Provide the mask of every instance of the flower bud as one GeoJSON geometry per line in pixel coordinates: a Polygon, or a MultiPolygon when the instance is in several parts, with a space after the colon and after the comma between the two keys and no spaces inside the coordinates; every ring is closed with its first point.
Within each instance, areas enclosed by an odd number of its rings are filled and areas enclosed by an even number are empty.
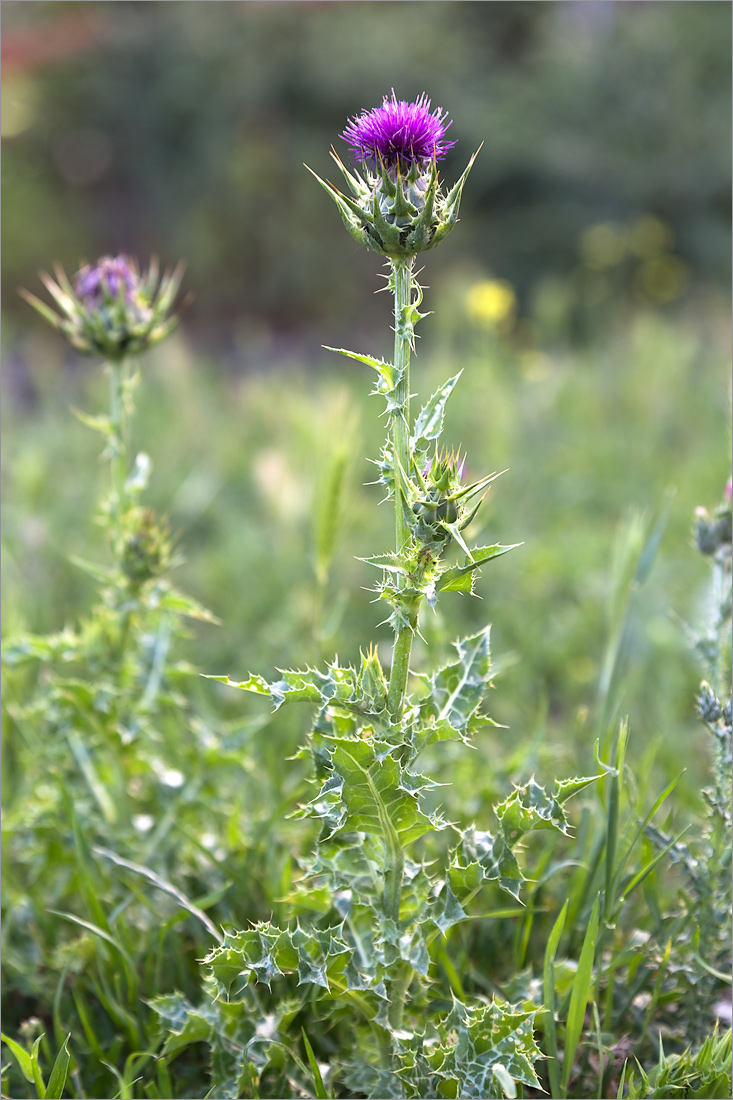
{"type": "Polygon", "coordinates": [[[361,665],[357,680],[359,702],[368,712],[376,714],[382,711],[386,706],[388,688],[385,676],[375,648],[369,647],[367,654],[361,653],[361,665]]]}
{"type": "Polygon", "coordinates": [[[414,530],[415,535],[418,540],[427,544],[445,542],[451,538],[449,526],[463,520],[465,509],[461,499],[466,494],[461,488],[461,480],[465,463],[455,454],[442,454],[438,453],[424,472],[422,480],[425,490],[412,505],[412,512],[417,518],[414,530]]]}
{"type": "Polygon", "coordinates": [[[715,509],[712,514],[702,507],[696,509],[694,529],[695,541],[700,552],[706,555],[715,555],[722,547],[727,555],[731,544],[731,506],[728,502],[715,509]]]}
{"type": "Polygon", "coordinates": [[[132,586],[137,587],[159,575],[167,568],[170,560],[170,532],[166,522],[158,518],[153,510],[149,509],[134,508],[126,515],[121,558],[122,570],[132,586]]]}
{"type": "Polygon", "coordinates": [[[21,290],[21,295],[50,323],[64,333],[73,347],[86,354],[97,355],[113,360],[142,352],[168,335],[177,323],[177,317],[167,316],[182,279],[183,269],[181,265],[159,281],[157,264],[153,260],[146,274],[141,275],[135,262],[125,255],[102,257],[96,264],[83,266],[70,281],[61,268],[55,268],[56,282],[43,272],[41,279],[62,312],[56,313],[32,294],[21,290]]]}

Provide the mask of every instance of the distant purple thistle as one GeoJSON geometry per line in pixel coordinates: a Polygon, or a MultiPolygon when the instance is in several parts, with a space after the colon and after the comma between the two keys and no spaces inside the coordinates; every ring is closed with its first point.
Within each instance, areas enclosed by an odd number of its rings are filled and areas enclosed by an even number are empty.
{"type": "Polygon", "coordinates": [[[440,107],[430,113],[430,99],[423,92],[414,103],[398,101],[393,88],[391,98],[384,97],[382,106],[362,113],[350,121],[341,136],[351,147],[355,162],[366,162],[374,169],[381,160],[387,168],[408,169],[414,162],[420,166],[432,161],[441,159],[457,142],[444,140],[450,121],[446,122],[446,113],[440,107]]]}
{"type": "Polygon", "coordinates": [[[132,261],[123,254],[116,257],[102,257],[96,264],[83,267],[75,276],[73,281],[74,289],[79,298],[83,299],[88,308],[94,308],[102,304],[106,297],[117,298],[122,287],[125,291],[125,300],[131,305],[134,292],[139,288],[139,275],[132,261]]]}

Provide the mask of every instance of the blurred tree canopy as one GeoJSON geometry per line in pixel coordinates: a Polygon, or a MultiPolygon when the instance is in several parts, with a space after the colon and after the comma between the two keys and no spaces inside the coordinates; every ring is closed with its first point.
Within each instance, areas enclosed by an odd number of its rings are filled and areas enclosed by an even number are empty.
{"type": "Polygon", "coordinates": [[[525,298],[541,279],[577,266],[581,234],[596,223],[624,224],[649,214],[668,227],[694,286],[727,285],[730,267],[731,7],[717,2],[421,2],[212,2],[204,0],[4,3],[3,128],[3,272],[6,310],[16,311],[15,286],[37,286],[36,270],[59,260],[68,270],[104,252],[156,253],[168,265],[185,257],[197,301],[187,320],[192,331],[222,348],[280,336],[368,327],[383,303],[371,299],[376,264],[348,238],[328,200],[302,166],[333,176],[328,154],[349,116],[375,105],[394,87],[401,99],[424,91],[454,119],[451,136],[459,141],[444,165],[450,183],[480,143],[485,142],[464,197],[464,230],[429,258],[430,280],[462,265],[509,281],[525,298]]]}

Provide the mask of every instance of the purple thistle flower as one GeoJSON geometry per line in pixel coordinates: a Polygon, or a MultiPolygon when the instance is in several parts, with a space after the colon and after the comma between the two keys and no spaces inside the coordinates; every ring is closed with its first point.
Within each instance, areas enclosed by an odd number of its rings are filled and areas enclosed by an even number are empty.
{"type": "Polygon", "coordinates": [[[121,290],[124,290],[124,297],[128,304],[132,303],[134,293],[139,289],[139,274],[133,262],[125,254],[113,258],[108,256],[102,257],[96,264],[83,267],[74,277],[73,283],[75,294],[82,299],[87,307],[93,309],[102,304],[108,298],[117,299],[121,290]]]}
{"type": "Polygon", "coordinates": [[[73,347],[86,354],[99,354],[113,360],[128,355],[138,354],[167,336],[177,324],[177,318],[169,314],[183,274],[182,265],[160,277],[157,261],[152,260],[147,271],[142,274],[135,260],[121,253],[117,257],[103,256],[95,264],[83,266],[70,281],[61,266],[55,266],[56,281],[42,271],[41,279],[61,312],[57,313],[35,296],[21,289],[21,294],[49,323],[65,334],[73,347]]]}
{"type": "Polygon", "coordinates": [[[408,170],[414,163],[423,168],[428,162],[440,160],[457,142],[444,140],[451,121],[446,122],[446,113],[440,108],[430,111],[430,99],[423,92],[414,103],[398,101],[393,88],[391,99],[385,96],[381,107],[366,111],[350,120],[341,137],[351,146],[355,163],[364,162],[376,169],[380,161],[389,169],[408,170]]]}

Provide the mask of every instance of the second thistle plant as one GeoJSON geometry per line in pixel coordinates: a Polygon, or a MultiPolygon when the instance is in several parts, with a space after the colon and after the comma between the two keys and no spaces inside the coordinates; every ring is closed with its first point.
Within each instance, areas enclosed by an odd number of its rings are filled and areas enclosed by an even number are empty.
{"type": "MultiPolygon", "coordinates": [[[[104,710],[110,729],[126,744],[153,727],[152,717],[165,693],[168,650],[176,618],[181,615],[215,621],[201,605],[173,587],[165,576],[173,556],[168,522],[140,503],[153,466],[146,453],[130,454],[130,426],[134,413],[134,396],[140,377],[134,359],[173,331],[178,319],[170,312],[182,278],[182,266],[161,278],[155,261],[142,275],[135,260],[119,254],[82,267],[70,280],[61,268],[56,268],[56,281],[44,273],[41,278],[61,313],[24,290],[20,294],[80,352],[103,357],[109,381],[109,412],[93,415],[77,412],[77,417],[104,437],[103,457],[109,468],[109,484],[101,505],[101,520],[109,540],[112,568],[84,562],[76,562],[103,585],[100,601],[80,627],[43,637],[28,635],[10,639],[3,647],[3,662],[9,667],[38,660],[49,668],[45,698],[31,705],[45,713],[53,728],[75,741],[77,728],[84,724],[78,713],[88,701],[89,691],[79,689],[86,678],[106,700],[104,710]]],[[[97,783],[98,800],[109,825],[116,818],[111,799],[97,783]]]]}
{"type": "MultiPolygon", "coordinates": [[[[365,559],[378,575],[374,592],[389,605],[395,647],[388,675],[371,645],[357,665],[286,671],[272,682],[257,674],[240,683],[213,678],[270,698],[276,707],[296,701],[313,705],[317,713],[302,754],[312,760],[317,793],[299,813],[320,822],[320,837],[290,900],[297,918],[290,928],[263,922],[245,931],[229,932],[204,962],[212,1001],[209,1036],[215,1048],[215,1095],[275,1095],[272,1072],[284,1049],[291,1052],[296,1077],[309,1061],[317,1096],[330,1095],[306,1036],[302,1058],[293,1051],[292,1022],[308,1004],[330,1033],[326,1084],[341,1095],[499,1097],[539,1084],[532,1064],[541,1055],[533,1036],[531,1008],[466,995],[456,975],[451,990],[441,988],[436,961],[448,931],[471,916],[471,904],[487,882],[496,884],[517,902],[523,877],[514,851],[524,836],[535,827],[566,833],[565,801],[593,780],[558,781],[552,794],[530,780],[496,808],[497,832],[456,828],[449,856],[440,869],[428,861],[424,838],[453,827],[426,806],[426,794],[438,784],[419,770],[421,753],[436,741],[469,741],[476,730],[490,721],[480,708],[492,674],[488,627],[457,642],[450,661],[411,682],[410,658],[421,609],[447,591],[471,593],[477,570],[512,547],[470,545],[469,527],[495,474],[464,483],[464,458],[440,445],[446,404],[459,378],[454,376],[425,402],[414,420],[410,409],[410,360],[422,296],[414,271],[416,254],[437,244],[454,226],[470,164],[451,191],[442,192],[437,165],[449,147],[446,115],[423,95],[413,103],[398,101],[394,92],[377,108],[352,119],[343,135],[362,171],[351,172],[334,153],[352,196],[321,180],[354,238],[387,258],[394,301],[394,362],[333,348],[375,370],[375,392],[386,400],[389,431],[377,464],[380,481],[395,509],[395,550],[365,559]],[[290,996],[271,997],[272,981],[283,983],[290,996]]],[[[154,1005],[182,1045],[202,1014],[181,997],[162,998],[154,1005]]]]}

